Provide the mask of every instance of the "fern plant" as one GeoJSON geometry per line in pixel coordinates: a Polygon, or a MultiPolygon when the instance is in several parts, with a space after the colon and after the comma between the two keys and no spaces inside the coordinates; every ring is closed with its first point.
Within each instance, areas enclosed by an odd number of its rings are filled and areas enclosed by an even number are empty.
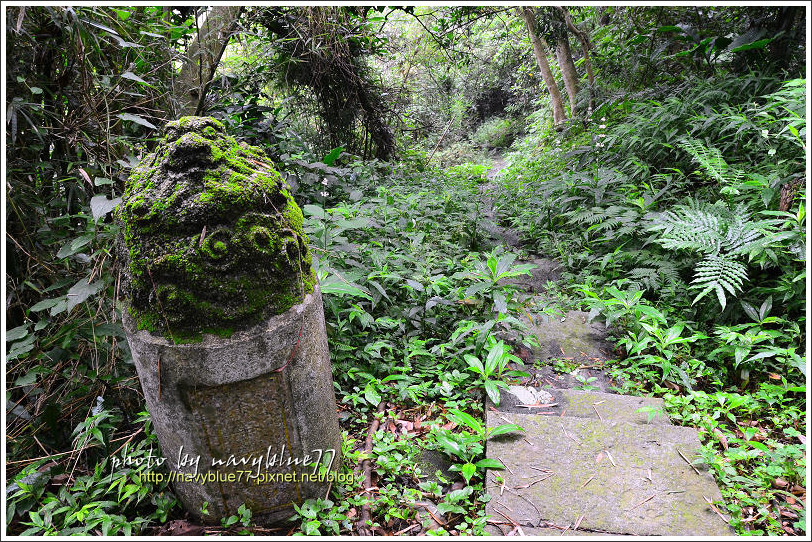
{"type": "Polygon", "coordinates": [[[680,140],[678,146],[690,154],[694,161],[700,164],[705,172],[714,180],[723,186],[728,185],[733,185],[739,182],[743,176],[743,172],[731,166],[725,161],[720,150],[716,148],[707,146],[695,139],[686,137],[680,140]]]}
{"type": "Polygon", "coordinates": [[[673,210],[657,215],[648,227],[648,231],[660,233],[656,242],[666,249],[695,251],[705,256],[697,263],[690,288],[701,290],[693,300],[694,304],[711,292],[715,292],[717,299],[724,310],[728,293],[735,297],[747,279],[747,268],[740,260],[746,255],[750,260],[765,250],[768,235],[773,233],[774,225],[771,220],[753,220],[746,204],[738,204],[733,210],[721,201],[711,204],[707,202],[693,201],[686,205],[678,205],[673,210]]]}

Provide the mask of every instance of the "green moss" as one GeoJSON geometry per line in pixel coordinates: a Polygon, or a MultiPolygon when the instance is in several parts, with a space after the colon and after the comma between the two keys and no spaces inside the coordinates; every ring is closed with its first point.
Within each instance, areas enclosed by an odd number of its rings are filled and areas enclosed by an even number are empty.
{"type": "Polygon", "coordinates": [[[187,341],[206,333],[231,335],[235,330],[287,310],[313,290],[316,280],[303,228],[303,217],[284,180],[260,149],[240,143],[225,133],[223,125],[213,118],[185,117],[168,125],[155,153],[145,157],[130,177],[118,212],[128,256],[129,291],[132,301],[132,314],[138,318],[140,327],[187,341]]]}

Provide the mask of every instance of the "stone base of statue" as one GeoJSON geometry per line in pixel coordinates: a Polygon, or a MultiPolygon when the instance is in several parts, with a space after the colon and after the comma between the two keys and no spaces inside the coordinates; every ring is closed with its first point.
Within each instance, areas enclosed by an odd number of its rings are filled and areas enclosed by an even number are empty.
{"type": "Polygon", "coordinates": [[[235,514],[239,506],[245,503],[259,524],[286,520],[295,513],[292,504],[311,498],[325,498],[332,480],[340,468],[341,442],[319,285],[301,303],[259,325],[234,333],[229,339],[204,334],[201,343],[174,344],[162,336],[136,328],[134,320],[125,313],[124,325],[152,421],[166,459],[163,471],[187,510],[207,521],[218,522],[220,518],[235,514]],[[200,515],[205,502],[209,515],[200,515]]]}

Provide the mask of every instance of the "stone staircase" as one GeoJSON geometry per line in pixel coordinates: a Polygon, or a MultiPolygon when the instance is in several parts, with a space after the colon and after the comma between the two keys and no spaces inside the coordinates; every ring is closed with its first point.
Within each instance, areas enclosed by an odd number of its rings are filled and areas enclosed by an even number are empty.
{"type": "Polygon", "coordinates": [[[700,445],[695,429],[673,426],[663,411],[661,399],[624,396],[598,392],[514,386],[503,394],[500,406],[486,405],[486,421],[489,428],[510,422],[522,426],[526,430],[492,438],[487,445],[487,457],[501,461],[506,469],[487,471],[487,490],[491,497],[485,509],[490,516],[488,531],[494,535],[605,535],[730,536],[734,533],[712,503],[721,500],[721,494],[712,477],[700,463],[693,464],[700,445]]]}

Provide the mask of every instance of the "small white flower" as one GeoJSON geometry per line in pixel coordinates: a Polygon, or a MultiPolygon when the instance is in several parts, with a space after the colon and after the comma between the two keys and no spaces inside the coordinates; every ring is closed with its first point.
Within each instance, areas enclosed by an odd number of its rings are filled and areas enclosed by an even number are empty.
{"type": "Polygon", "coordinates": [[[772,156],[776,154],[776,152],[777,152],[775,148],[770,148],[768,152],[768,155],[772,156]]]}
{"type": "Polygon", "coordinates": [[[601,120],[602,122],[606,120],[606,117],[602,117],[601,120]]]}
{"type": "Polygon", "coordinates": [[[600,126],[599,124],[599,128],[604,129],[606,128],[606,125],[605,124],[601,124],[600,126]]]}
{"type": "Polygon", "coordinates": [[[320,192],[321,196],[326,198],[329,194],[327,191],[322,191],[324,192],[320,192]]]}
{"type": "Polygon", "coordinates": [[[325,178],[321,181],[321,185],[322,184],[326,186],[328,183],[327,179],[325,178]]]}
{"type": "Polygon", "coordinates": [[[769,131],[767,129],[763,129],[761,132],[762,136],[766,138],[767,136],[768,138],[769,131]]]}
{"type": "Polygon", "coordinates": [[[601,138],[605,138],[606,136],[606,134],[599,134],[598,137],[601,138]]]}

